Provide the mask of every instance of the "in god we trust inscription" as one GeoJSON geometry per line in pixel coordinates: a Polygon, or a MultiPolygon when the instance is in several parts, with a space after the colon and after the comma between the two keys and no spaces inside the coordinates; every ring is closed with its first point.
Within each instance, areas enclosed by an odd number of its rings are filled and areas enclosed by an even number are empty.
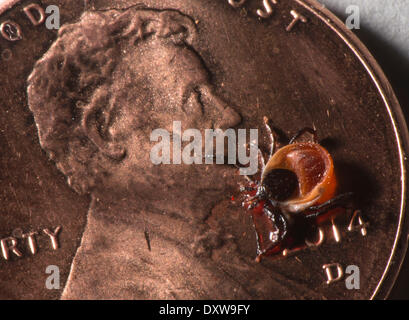
{"type": "MultiPolygon", "coordinates": [[[[407,141],[407,129],[392,91],[375,61],[354,36],[332,15],[313,1],[225,0],[184,1],[172,0],[121,1],[85,1],[81,7],[61,1],[14,1],[1,16],[0,23],[11,20],[19,27],[21,39],[1,37],[0,48],[7,51],[0,63],[2,106],[0,113],[0,145],[2,150],[0,175],[2,212],[0,234],[9,258],[0,260],[1,298],[59,298],[72,299],[103,298],[146,299],[152,298],[297,299],[364,299],[387,296],[406,248],[403,240],[407,230],[403,222],[406,192],[404,152],[407,141]],[[233,167],[225,165],[179,165],[155,166],[149,161],[150,133],[157,128],[170,128],[174,121],[181,121],[183,128],[257,128],[262,133],[263,116],[269,117],[285,136],[307,126],[319,128],[321,142],[333,155],[340,191],[353,191],[357,197],[357,211],[348,213],[318,230],[316,238],[306,239],[310,247],[279,260],[254,263],[255,239],[249,215],[229,200],[242,178],[233,167]],[[61,30],[48,30],[35,12],[32,21],[23,10],[32,4],[58,6],[61,16],[61,30]],[[360,268],[360,290],[346,288],[337,273],[352,265],[360,268]],[[62,290],[48,290],[45,286],[47,265],[57,265],[61,271],[62,290]],[[61,226],[57,251],[50,244],[50,237],[41,232],[46,226],[61,226]],[[28,234],[37,231],[35,237],[13,240],[13,230],[18,228],[28,234]],[[39,242],[33,255],[33,239],[39,242]]],[[[263,148],[269,143],[260,138],[259,145],[263,148]]]]}

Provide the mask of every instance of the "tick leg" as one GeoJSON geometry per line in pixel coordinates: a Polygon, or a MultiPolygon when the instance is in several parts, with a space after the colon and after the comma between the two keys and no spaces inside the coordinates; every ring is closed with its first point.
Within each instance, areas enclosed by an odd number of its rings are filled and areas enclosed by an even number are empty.
{"type": "Polygon", "coordinates": [[[265,126],[269,134],[270,142],[270,150],[269,159],[275,153],[277,141],[277,137],[278,137],[277,133],[273,130],[269,124],[269,119],[266,117],[263,118],[265,126]]]}
{"type": "Polygon", "coordinates": [[[251,210],[255,208],[260,202],[258,196],[256,195],[257,196],[252,196],[245,200],[245,203],[248,204],[247,210],[251,210]]]}
{"type": "Polygon", "coordinates": [[[306,218],[315,218],[333,209],[338,208],[346,208],[350,207],[346,204],[351,201],[353,194],[354,193],[348,192],[350,193],[345,193],[333,198],[322,204],[308,208],[308,211],[312,211],[313,212],[307,215],[306,214],[306,218]]]}
{"type": "Polygon", "coordinates": [[[261,172],[263,172],[265,168],[265,160],[262,153],[260,149],[258,149],[258,158],[259,164],[261,168],[261,172]]]}
{"type": "MultiPolygon", "coordinates": [[[[247,175],[240,175],[243,176],[248,182],[252,183],[255,183],[255,181],[247,175]]],[[[243,167],[238,166],[240,165],[235,164],[232,165],[239,170],[242,168],[245,168],[243,167]]]]}
{"type": "Polygon", "coordinates": [[[256,261],[260,263],[261,257],[263,254],[263,252],[261,248],[260,238],[258,233],[257,231],[255,219],[253,215],[252,214],[252,219],[254,231],[255,231],[257,246],[257,254],[256,261]]]}
{"type": "Polygon", "coordinates": [[[257,187],[250,186],[246,186],[242,185],[240,187],[240,192],[251,192],[257,190],[257,187]]]}
{"type": "MultiPolygon", "coordinates": [[[[256,223],[255,215],[252,215],[253,219],[253,224],[256,231],[257,245],[257,253],[256,262],[260,262],[263,256],[270,255],[269,252],[279,245],[284,241],[287,236],[288,228],[288,222],[283,214],[272,211],[268,208],[264,206],[263,213],[263,217],[269,220],[268,223],[270,226],[266,228],[266,221],[259,221],[259,224],[256,223]],[[260,223],[264,225],[261,230],[257,229],[258,225],[260,228],[260,223]]],[[[277,255],[277,253],[283,254],[282,251],[278,251],[272,255],[277,255]]]]}
{"type": "Polygon", "coordinates": [[[308,127],[301,129],[294,137],[290,139],[289,144],[291,144],[293,143],[303,135],[307,133],[310,133],[313,137],[313,142],[316,143],[318,142],[317,137],[317,133],[315,129],[308,127]]]}

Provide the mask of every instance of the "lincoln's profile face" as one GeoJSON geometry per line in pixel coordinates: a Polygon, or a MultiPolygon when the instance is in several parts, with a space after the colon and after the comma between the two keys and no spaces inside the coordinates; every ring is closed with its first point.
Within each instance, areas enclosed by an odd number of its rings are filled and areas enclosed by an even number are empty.
{"type": "MultiPolygon", "coordinates": [[[[149,157],[153,144],[150,139],[152,131],[159,128],[172,131],[173,121],[181,121],[182,130],[193,128],[201,130],[218,128],[225,129],[236,126],[242,119],[236,111],[217,96],[209,80],[209,74],[202,59],[194,49],[196,26],[192,19],[176,11],[168,10],[161,11],[131,8],[122,11],[86,12],[78,22],[62,27],[54,44],[36,64],[28,80],[28,102],[36,123],[41,146],[66,177],[70,186],[80,194],[90,194],[92,199],[81,245],[77,251],[63,297],[68,298],[126,298],[169,297],[176,288],[165,283],[162,277],[186,280],[186,267],[193,263],[191,250],[202,255],[208,249],[206,217],[217,202],[226,197],[226,189],[235,171],[227,166],[205,165],[154,165],[149,157]],[[153,238],[151,255],[147,256],[146,234],[147,229],[153,238]],[[144,259],[153,260],[147,264],[144,259]],[[184,252],[180,248],[190,248],[184,252]]],[[[186,289],[180,298],[195,297],[196,290],[186,289]]]]}
{"type": "Polygon", "coordinates": [[[158,127],[171,131],[173,120],[181,121],[183,129],[192,128],[200,129],[233,127],[240,122],[240,116],[221,99],[217,97],[209,81],[209,74],[201,58],[193,47],[197,27],[191,19],[175,11],[162,11],[129,9],[122,12],[114,10],[101,13],[89,12],[84,14],[78,23],[62,27],[57,40],[35,67],[30,77],[28,90],[29,106],[33,113],[38,129],[41,146],[56,163],[58,168],[67,176],[69,184],[78,192],[96,194],[100,197],[102,193],[139,195],[145,199],[154,191],[157,198],[161,191],[168,194],[181,188],[181,176],[185,185],[191,184],[203,175],[205,169],[180,166],[155,167],[150,161],[149,154],[152,144],[149,139],[151,132],[158,127]]]}
{"type": "Polygon", "coordinates": [[[218,244],[222,241],[207,240],[207,235],[214,239],[215,233],[208,230],[205,220],[216,203],[226,197],[226,188],[233,183],[234,169],[218,165],[153,165],[149,154],[153,145],[150,139],[152,131],[159,128],[172,131],[173,121],[181,121],[183,131],[192,128],[200,130],[235,127],[241,120],[239,114],[214,93],[205,64],[194,48],[196,27],[192,19],[176,11],[168,10],[160,11],[131,8],[121,11],[85,12],[79,22],[61,27],[57,39],[47,52],[36,64],[28,80],[28,102],[36,123],[41,146],[66,177],[70,186],[80,194],[90,194],[92,199],[81,244],[77,251],[62,298],[140,298],[197,297],[197,290],[190,288],[189,282],[195,282],[196,276],[214,278],[213,274],[199,268],[195,256],[210,252],[208,242],[218,244]],[[197,273],[186,278],[192,263],[196,265],[197,273]],[[153,242],[146,247],[148,229],[153,242]]]}

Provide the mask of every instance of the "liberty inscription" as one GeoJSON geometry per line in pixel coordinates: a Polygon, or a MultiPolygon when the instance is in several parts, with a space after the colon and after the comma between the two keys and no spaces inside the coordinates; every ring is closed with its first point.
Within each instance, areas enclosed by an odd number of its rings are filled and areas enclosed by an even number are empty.
{"type": "Polygon", "coordinates": [[[38,231],[34,231],[24,232],[20,229],[16,229],[11,236],[5,237],[0,239],[1,255],[5,260],[9,260],[11,256],[15,256],[20,258],[24,256],[22,248],[25,247],[29,250],[24,251],[35,255],[38,250],[37,237],[48,237],[50,245],[53,250],[57,250],[59,248],[59,244],[58,237],[61,230],[61,226],[58,226],[54,228],[45,228],[38,231]]]}
{"type": "MultiPolygon", "coordinates": [[[[262,19],[268,19],[273,15],[275,6],[279,4],[277,0],[263,0],[262,4],[263,8],[261,9],[257,9],[256,12],[257,16],[262,19]]],[[[307,18],[295,10],[291,10],[290,13],[293,18],[291,22],[286,26],[286,31],[289,32],[294,28],[296,24],[300,21],[303,23],[307,23],[307,18]]],[[[228,2],[232,7],[237,8],[243,7],[247,0],[228,0],[228,2]]]]}

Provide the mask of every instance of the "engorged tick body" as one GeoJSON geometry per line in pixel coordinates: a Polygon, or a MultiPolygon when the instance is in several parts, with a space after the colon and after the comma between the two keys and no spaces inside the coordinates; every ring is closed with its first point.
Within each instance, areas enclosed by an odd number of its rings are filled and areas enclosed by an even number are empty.
{"type": "Polygon", "coordinates": [[[315,130],[308,128],[302,130],[290,140],[289,144],[276,150],[277,136],[268,123],[268,119],[264,118],[265,125],[270,136],[271,146],[269,159],[266,164],[262,154],[259,150],[259,160],[261,168],[261,173],[258,181],[247,177],[248,184],[241,188],[245,196],[243,206],[251,212],[256,233],[257,241],[257,256],[256,261],[260,261],[262,257],[281,255],[285,256],[289,252],[298,250],[306,247],[306,238],[318,225],[332,217],[336,213],[333,209],[345,206],[346,200],[353,196],[350,192],[335,197],[337,184],[332,157],[325,148],[318,143],[315,130]],[[308,133],[312,136],[307,142],[296,142],[303,136],[308,133]]]}

